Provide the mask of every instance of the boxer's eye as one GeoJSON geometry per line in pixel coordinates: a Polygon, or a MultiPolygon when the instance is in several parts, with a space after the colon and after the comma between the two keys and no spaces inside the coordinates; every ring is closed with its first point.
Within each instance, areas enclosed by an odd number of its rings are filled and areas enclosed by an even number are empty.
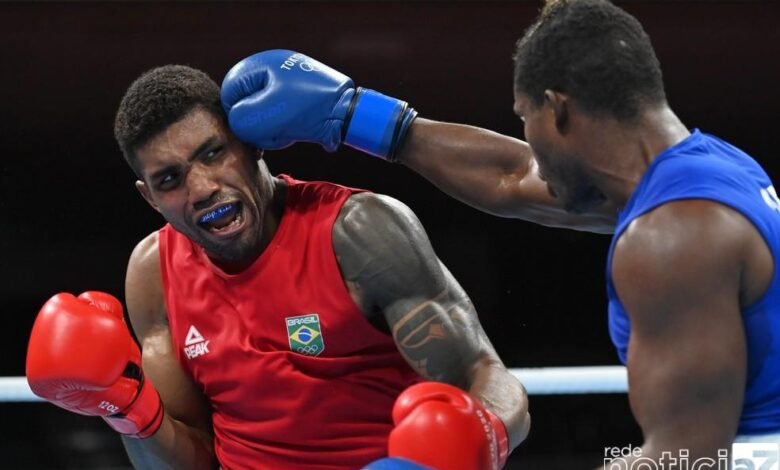
{"type": "Polygon", "coordinates": [[[175,186],[176,182],[178,179],[178,175],[175,173],[169,173],[163,175],[158,179],[157,184],[157,188],[164,191],[171,189],[175,186]]]}
{"type": "Polygon", "coordinates": [[[214,161],[222,155],[224,149],[224,145],[220,145],[205,152],[204,157],[204,161],[209,162],[214,161]]]}

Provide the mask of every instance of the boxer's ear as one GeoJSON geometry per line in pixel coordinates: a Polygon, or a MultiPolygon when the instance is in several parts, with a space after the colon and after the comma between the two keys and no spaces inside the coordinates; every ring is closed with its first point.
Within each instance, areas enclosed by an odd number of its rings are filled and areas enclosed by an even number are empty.
{"type": "Polygon", "coordinates": [[[147,203],[158,212],[160,212],[159,206],[155,202],[152,197],[148,187],[143,181],[137,180],[135,183],[135,187],[147,203]]]}
{"type": "Polygon", "coordinates": [[[563,135],[567,132],[569,125],[569,108],[570,104],[568,95],[552,90],[545,90],[544,95],[545,103],[550,109],[554,117],[556,129],[563,135]]]}

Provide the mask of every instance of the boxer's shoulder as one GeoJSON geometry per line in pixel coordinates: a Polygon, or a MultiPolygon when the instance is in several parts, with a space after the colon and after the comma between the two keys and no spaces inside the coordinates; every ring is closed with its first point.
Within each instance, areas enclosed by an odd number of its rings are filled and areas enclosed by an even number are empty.
{"type": "Polygon", "coordinates": [[[364,271],[367,260],[381,261],[383,272],[399,264],[404,267],[403,271],[408,271],[417,264],[415,260],[421,256],[418,249],[427,245],[427,236],[420,222],[410,208],[401,202],[391,197],[373,193],[359,193],[350,197],[343,206],[334,224],[333,231],[333,245],[344,274],[353,272],[353,267],[360,271],[364,271]]]}
{"type": "Polygon", "coordinates": [[[397,282],[401,273],[408,273],[416,263],[412,260],[407,261],[409,250],[405,249],[414,237],[414,228],[420,225],[411,210],[399,201],[388,196],[367,192],[354,194],[347,199],[341,209],[332,229],[332,243],[342,277],[346,283],[353,298],[363,312],[375,312],[376,292],[387,292],[392,284],[397,282]]]}
{"type": "Polygon", "coordinates": [[[155,231],[139,242],[134,249],[128,263],[125,285],[126,300],[129,316],[136,334],[140,338],[151,328],[157,325],[167,325],[167,314],[165,308],[159,253],[158,232],[155,231]]]}
{"type": "Polygon", "coordinates": [[[152,258],[158,259],[159,255],[159,231],[154,231],[138,242],[134,248],[130,258],[130,264],[136,263],[149,264],[152,258]]]}
{"type": "MultiPolygon", "coordinates": [[[[634,257],[641,253],[653,258],[663,255],[676,257],[681,253],[695,253],[706,247],[719,248],[721,255],[727,253],[736,256],[742,252],[746,241],[753,245],[755,238],[751,236],[756,230],[746,217],[736,210],[717,201],[702,199],[684,199],[671,201],[658,206],[633,220],[621,235],[616,245],[615,255],[624,255],[634,257]]],[[[704,260],[710,260],[708,255],[704,260]]]]}
{"type": "Polygon", "coordinates": [[[439,263],[421,223],[409,207],[392,197],[370,193],[361,193],[352,196],[345,204],[333,227],[333,246],[344,280],[349,284],[359,286],[364,300],[374,305],[383,305],[393,301],[412,287],[417,289],[428,288],[441,292],[443,278],[439,263]],[[418,283],[410,283],[409,279],[416,279],[418,283]]]}
{"type": "Polygon", "coordinates": [[[156,230],[137,243],[131,254],[128,264],[127,274],[128,280],[139,281],[145,281],[141,284],[154,284],[156,280],[161,280],[161,272],[159,254],[159,235],[156,230]]]}
{"type": "MultiPolygon", "coordinates": [[[[616,292],[631,319],[633,335],[645,325],[670,328],[688,315],[701,315],[700,321],[712,321],[716,307],[735,306],[733,292],[743,293],[740,284],[746,273],[753,273],[745,257],[745,235],[750,227],[749,223],[737,212],[716,202],[691,199],[666,203],[633,220],[616,242],[612,257],[611,274],[616,292]]],[[[733,309],[730,314],[737,315],[737,310],[733,309]]],[[[752,238],[752,244],[761,241],[752,238]]]]}
{"type": "Polygon", "coordinates": [[[397,230],[401,232],[410,232],[419,231],[423,236],[424,234],[421,224],[410,208],[400,201],[390,196],[368,192],[361,192],[350,196],[345,202],[334,225],[334,234],[350,238],[364,238],[371,235],[386,234],[388,229],[397,230]]]}

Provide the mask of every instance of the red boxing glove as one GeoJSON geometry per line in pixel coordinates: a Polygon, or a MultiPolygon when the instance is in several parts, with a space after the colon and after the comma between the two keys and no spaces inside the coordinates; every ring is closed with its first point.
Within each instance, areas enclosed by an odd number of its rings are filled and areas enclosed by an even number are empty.
{"type": "Polygon", "coordinates": [[[435,382],[424,382],[410,387],[400,394],[395,403],[392,415],[396,426],[389,436],[388,453],[389,457],[400,457],[441,470],[496,470],[502,468],[508,456],[508,436],[503,422],[489,411],[478,401],[462,390],[447,384],[435,382]]]}
{"type": "Polygon", "coordinates": [[[113,296],[100,292],[85,292],[77,298],[70,293],[60,293],[48,300],[41,309],[34,324],[27,351],[26,371],[28,383],[35,394],[65,409],[81,414],[103,417],[112,428],[131,437],[146,438],[154,434],[161,425],[163,414],[162,403],[152,384],[144,379],[141,367],[141,355],[125,324],[121,303],[113,296]]]}

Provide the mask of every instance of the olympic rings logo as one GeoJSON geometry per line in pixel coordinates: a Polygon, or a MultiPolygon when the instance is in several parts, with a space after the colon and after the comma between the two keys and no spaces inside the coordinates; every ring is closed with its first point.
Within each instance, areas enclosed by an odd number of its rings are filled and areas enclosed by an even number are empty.
{"type": "Polygon", "coordinates": [[[318,72],[322,69],[316,64],[312,62],[307,61],[303,61],[299,63],[299,67],[305,72],[318,72]]]}
{"type": "Polygon", "coordinates": [[[301,347],[296,348],[296,352],[298,352],[302,354],[311,355],[316,355],[316,354],[319,350],[319,346],[317,345],[311,345],[307,346],[301,347]]]}

